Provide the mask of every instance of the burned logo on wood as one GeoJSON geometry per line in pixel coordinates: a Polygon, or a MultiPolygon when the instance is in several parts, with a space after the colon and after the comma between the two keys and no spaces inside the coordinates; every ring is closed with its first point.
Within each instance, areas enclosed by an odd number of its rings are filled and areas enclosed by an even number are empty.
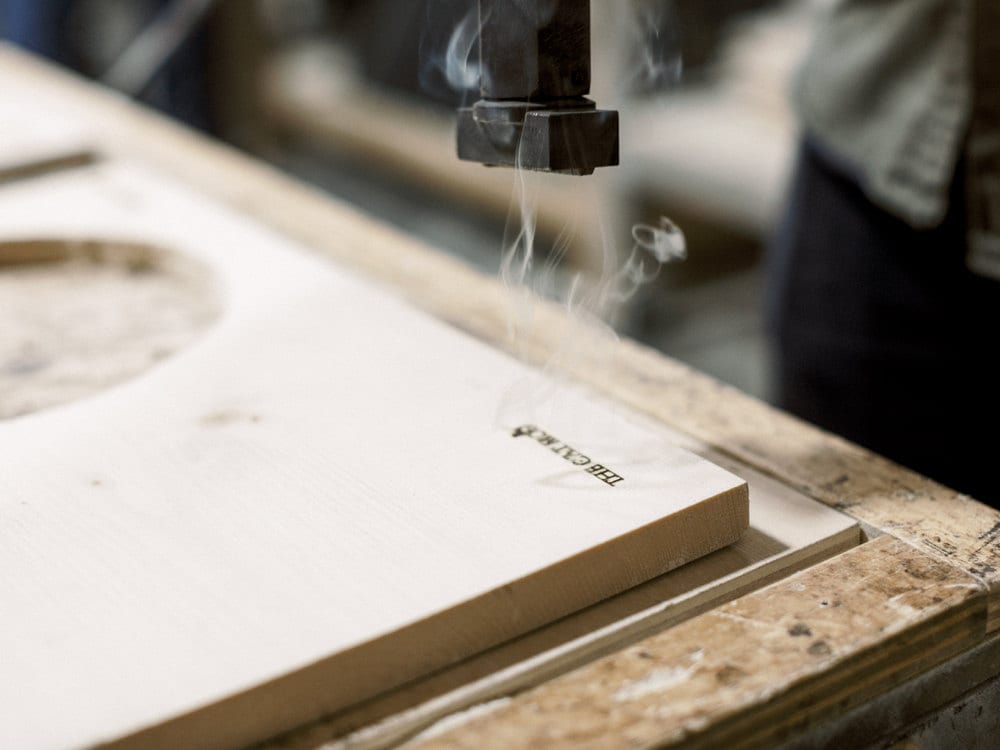
{"type": "Polygon", "coordinates": [[[533,425],[521,425],[512,431],[513,438],[528,437],[575,466],[580,468],[606,484],[613,487],[624,481],[623,477],[605,466],[594,461],[560,439],[533,425]]]}

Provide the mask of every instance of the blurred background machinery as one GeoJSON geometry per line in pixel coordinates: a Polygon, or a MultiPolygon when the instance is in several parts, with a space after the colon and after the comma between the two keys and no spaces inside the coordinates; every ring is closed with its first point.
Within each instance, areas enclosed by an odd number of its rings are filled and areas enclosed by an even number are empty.
{"type": "MultiPolygon", "coordinates": [[[[512,173],[457,161],[454,151],[454,107],[479,98],[473,67],[464,67],[472,40],[462,36],[462,23],[477,6],[473,0],[0,0],[0,36],[101,80],[165,112],[267,160],[493,274],[498,268],[513,191],[512,173]]],[[[593,96],[603,106],[621,110],[621,166],[598,179],[557,176],[537,186],[539,249],[551,248],[560,235],[566,240],[563,272],[599,273],[612,255],[628,251],[631,224],[670,216],[688,236],[688,261],[669,266],[632,301],[620,325],[629,335],[761,398],[769,395],[762,298],[764,248],[779,210],[797,133],[784,93],[826,0],[721,0],[709,4],[695,0],[592,0],[593,96]]]]}

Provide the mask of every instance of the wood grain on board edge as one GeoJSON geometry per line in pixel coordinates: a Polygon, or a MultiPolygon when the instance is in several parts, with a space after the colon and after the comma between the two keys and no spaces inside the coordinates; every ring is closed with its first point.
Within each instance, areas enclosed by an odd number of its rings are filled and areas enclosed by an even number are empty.
{"type": "Polygon", "coordinates": [[[411,744],[420,750],[504,747],[632,748],[681,744],[691,748],[769,746],[808,727],[812,721],[837,715],[886,689],[953,656],[981,640],[986,614],[986,597],[979,581],[899,540],[884,536],[531,690],[443,733],[431,732],[411,744]]]}
{"type": "MultiPolygon", "coordinates": [[[[826,547],[828,540],[813,546],[814,552],[792,563],[761,566],[772,570],[758,578],[749,577],[730,589],[724,585],[672,604],[667,590],[656,583],[660,604],[640,611],[621,605],[633,597],[653,595],[642,586],[591,608],[415,682],[264,744],[259,750],[312,750],[337,737],[345,748],[362,747],[371,750],[390,747],[445,718],[541,684],[734,599],[857,546],[857,525],[844,532],[834,547],[826,547]]],[[[704,558],[677,570],[681,576],[693,573],[713,560],[704,558]]],[[[754,537],[752,529],[739,544],[715,554],[722,556],[742,553],[735,551],[754,537]]]]}
{"type": "MultiPolygon", "coordinates": [[[[102,135],[99,144],[105,153],[150,163],[323,253],[394,287],[415,304],[481,338],[536,363],[548,361],[555,343],[573,326],[559,308],[539,303],[533,329],[520,337],[514,347],[508,339],[508,316],[501,285],[467,266],[277,170],[143,108],[0,43],[0,76],[61,100],[68,116],[79,118],[102,135]]],[[[573,360],[558,363],[572,376],[762,471],[884,533],[888,533],[975,576],[990,588],[988,631],[1000,628],[1000,512],[968,498],[796,419],[637,343],[598,338],[591,347],[581,348],[573,360]]]]}

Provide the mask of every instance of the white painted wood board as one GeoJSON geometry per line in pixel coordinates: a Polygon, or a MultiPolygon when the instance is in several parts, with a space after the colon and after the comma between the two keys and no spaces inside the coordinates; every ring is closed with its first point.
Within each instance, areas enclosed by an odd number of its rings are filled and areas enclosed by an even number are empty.
{"type": "Polygon", "coordinates": [[[0,424],[0,706],[0,747],[61,748],[119,742],[129,747],[234,746],[260,739],[401,684],[602,599],[736,540],[747,525],[747,495],[743,480],[674,445],[669,434],[592,395],[550,380],[239,216],[146,173],[105,166],[7,187],[0,197],[0,238],[70,238],[144,242],[189,255],[214,270],[225,312],[198,342],[134,380],[80,401],[0,424]],[[515,429],[530,422],[624,478],[611,486],[585,470],[577,453],[556,454],[537,432],[514,438],[515,429]]]}

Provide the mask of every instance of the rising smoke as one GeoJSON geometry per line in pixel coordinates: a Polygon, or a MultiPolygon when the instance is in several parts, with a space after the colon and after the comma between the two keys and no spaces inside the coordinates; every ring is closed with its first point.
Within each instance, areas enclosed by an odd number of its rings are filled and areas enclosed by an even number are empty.
{"type": "Polygon", "coordinates": [[[476,3],[468,0],[436,0],[426,4],[424,21],[420,38],[419,82],[423,90],[434,98],[463,105],[469,104],[478,97],[480,70],[478,55],[478,40],[479,18],[476,3]]]}
{"type": "MultiPolygon", "coordinates": [[[[686,242],[681,229],[665,217],[651,224],[639,223],[629,230],[610,217],[617,189],[615,170],[601,170],[583,179],[592,183],[587,187],[603,197],[601,236],[596,243],[603,249],[603,261],[581,271],[567,270],[565,261],[580,227],[568,223],[550,244],[543,242],[537,225],[540,196],[544,190],[563,193],[569,202],[580,192],[578,179],[534,173],[518,166],[513,177],[513,192],[499,276],[508,288],[516,292],[517,308],[510,316],[511,333],[515,338],[532,317],[523,308],[532,297],[560,300],[576,316],[607,325],[615,324],[640,288],[656,279],[663,265],[686,257],[686,242]]],[[[606,36],[603,41],[594,43],[595,52],[611,47],[613,58],[595,62],[595,85],[598,102],[620,109],[622,119],[627,121],[631,96],[667,91],[678,82],[682,69],[679,40],[673,0],[631,0],[623,3],[593,4],[593,34],[606,36]]]]}
{"type": "MultiPolygon", "coordinates": [[[[684,259],[687,247],[682,231],[666,217],[653,224],[639,223],[629,229],[604,218],[596,244],[603,248],[603,259],[585,270],[564,261],[578,239],[578,225],[569,221],[551,242],[543,242],[538,226],[539,195],[546,189],[572,201],[579,190],[579,180],[594,181],[587,187],[610,200],[615,191],[613,170],[598,170],[594,175],[580,178],[535,173],[519,166],[512,171],[512,195],[499,274],[512,302],[508,311],[509,345],[515,354],[527,355],[523,347],[536,323],[536,309],[542,299],[561,303],[569,313],[566,324],[572,328],[559,334],[557,348],[549,353],[546,371],[565,372],[584,349],[594,351],[595,339],[615,338],[614,325],[641,287],[655,280],[664,264],[684,259]]],[[[628,100],[614,101],[614,94],[651,93],[673,86],[680,77],[682,68],[671,0],[631,0],[599,11],[595,5],[594,34],[616,34],[617,80],[597,94],[601,103],[620,107],[622,119],[628,118],[628,100]]],[[[451,87],[466,94],[478,87],[480,68],[478,57],[478,13],[474,7],[454,28],[441,55],[428,54],[423,64],[442,72],[451,87]]],[[[553,387],[536,384],[513,388],[501,410],[504,416],[529,416],[539,404],[551,400],[553,387]]],[[[538,1],[530,3],[536,13],[538,1]]],[[[610,205],[601,206],[610,214],[610,205]]]]}

